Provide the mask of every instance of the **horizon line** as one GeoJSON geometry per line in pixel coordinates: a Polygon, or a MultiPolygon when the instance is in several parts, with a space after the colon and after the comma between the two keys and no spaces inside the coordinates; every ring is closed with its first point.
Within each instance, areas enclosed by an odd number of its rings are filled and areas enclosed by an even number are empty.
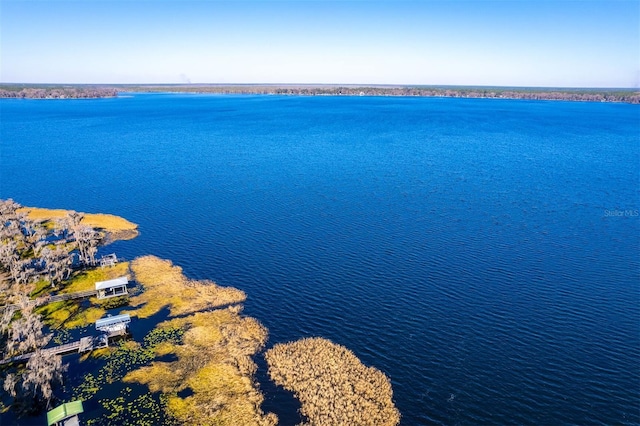
{"type": "Polygon", "coordinates": [[[580,89],[595,90],[640,90],[640,86],[632,87],[598,86],[531,86],[509,85],[484,85],[462,84],[427,84],[383,83],[202,83],[194,83],[190,82],[182,83],[64,83],[42,82],[35,83],[15,82],[0,82],[0,86],[8,85],[31,86],[147,86],[151,87],[156,86],[183,86],[187,87],[210,86],[224,87],[245,86],[249,87],[254,86],[285,87],[345,87],[356,88],[360,87],[389,88],[479,88],[512,89],[565,89],[576,90],[580,89]]]}

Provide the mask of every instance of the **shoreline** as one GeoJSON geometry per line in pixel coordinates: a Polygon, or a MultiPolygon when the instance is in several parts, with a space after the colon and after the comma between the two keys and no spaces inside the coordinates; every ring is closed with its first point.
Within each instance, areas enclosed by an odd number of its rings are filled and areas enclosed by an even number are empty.
{"type": "Polygon", "coordinates": [[[394,97],[451,98],[478,99],[533,100],[621,103],[640,104],[640,91],[633,89],[598,89],[524,88],[462,87],[412,86],[358,86],[272,85],[222,85],[218,86],[198,85],[162,85],[116,86],[119,93],[170,93],[193,94],[292,96],[309,96],[394,97]]]}
{"type": "Polygon", "coordinates": [[[7,99],[88,99],[117,98],[120,94],[139,93],[171,93],[194,94],[243,95],[316,96],[420,97],[439,98],[533,100],[621,103],[640,104],[640,90],[633,88],[540,88],[516,87],[448,86],[392,85],[333,85],[229,84],[219,85],[197,84],[121,85],[114,84],[96,85],[88,87],[77,85],[67,85],[40,87],[36,85],[0,84],[0,98],[7,99]]]}
{"type": "MultiPolygon", "coordinates": [[[[59,381],[69,387],[52,398],[54,402],[85,401],[90,408],[82,420],[92,424],[126,424],[134,420],[143,420],[149,424],[195,424],[277,426],[279,414],[262,409],[266,396],[257,377],[256,356],[265,356],[271,377],[301,375],[306,365],[276,365],[267,354],[288,346],[279,343],[265,352],[269,331],[255,318],[241,314],[247,294],[238,288],[218,286],[214,281],[189,279],[181,267],[152,255],[143,255],[128,261],[119,260],[117,264],[85,266],[52,287],[40,279],[26,295],[33,303],[32,309],[42,329],[57,346],[91,331],[93,323],[106,316],[127,315],[134,319],[129,337],[117,344],[92,350],[62,367],[62,359],[56,354],[61,367],[59,381]],[[98,281],[112,280],[122,276],[135,284],[125,296],[106,302],[91,297],[87,303],[75,300],[46,302],[39,305],[34,300],[46,300],[49,294],[63,294],[91,290],[98,281]],[[70,365],[81,377],[62,375],[70,365]],[[95,360],[91,368],[82,370],[81,364],[90,359],[95,360]]],[[[386,375],[373,367],[367,367],[349,350],[324,339],[317,338],[333,355],[312,361],[325,375],[306,382],[324,390],[327,395],[319,407],[325,412],[335,403],[344,408],[338,418],[344,420],[356,415],[369,424],[396,426],[401,417],[392,399],[391,383],[386,375]],[[386,388],[382,399],[372,397],[374,390],[352,394],[330,393],[336,373],[332,367],[337,362],[350,366],[349,374],[340,374],[340,380],[347,386],[366,387],[360,376],[366,373],[386,388]]],[[[138,226],[122,217],[108,214],[77,213],[72,210],[17,206],[13,214],[6,207],[3,212],[4,226],[20,224],[42,227],[44,241],[53,231],[54,221],[67,217],[78,219],[77,224],[108,234],[115,232],[132,232],[135,239],[138,226]]],[[[4,394],[0,401],[0,413],[8,413],[18,423],[23,419],[30,423],[45,415],[35,399],[32,403],[38,413],[21,411],[21,404],[28,403],[28,395],[4,394]]],[[[299,392],[302,414],[313,422],[316,406],[299,392]]],[[[286,344],[295,345],[298,356],[313,359],[313,350],[304,344],[309,338],[286,344]]],[[[16,364],[10,362],[1,370],[12,374],[21,374],[16,364]]],[[[272,379],[273,384],[287,388],[290,384],[272,379]]],[[[11,319],[7,326],[18,324],[11,319]]]]}

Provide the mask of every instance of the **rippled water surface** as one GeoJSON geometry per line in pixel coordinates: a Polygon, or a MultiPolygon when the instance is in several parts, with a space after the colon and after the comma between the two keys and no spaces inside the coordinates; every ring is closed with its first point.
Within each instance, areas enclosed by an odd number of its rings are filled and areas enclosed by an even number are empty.
{"type": "MultiPolygon", "coordinates": [[[[207,278],[248,291],[247,314],[258,318],[270,329],[270,344],[311,336],[324,336],[353,350],[366,364],[376,366],[391,378],[403,425],[436,424],[639,424],[640,414],[640,107],[618,104],[406,98],[137,95],[115,99],[51,101],[1,100],[0,196],[28,205],[118,214],[140,224],[141,237],[109,247],[127,258],[149,253],[173,260],[193,278],[207,278]]],[[[278,409],[278,396],[267,393],[267,408],[278,409]]],[[[281,409],[282,425],[296,420],[281,409]]]]}

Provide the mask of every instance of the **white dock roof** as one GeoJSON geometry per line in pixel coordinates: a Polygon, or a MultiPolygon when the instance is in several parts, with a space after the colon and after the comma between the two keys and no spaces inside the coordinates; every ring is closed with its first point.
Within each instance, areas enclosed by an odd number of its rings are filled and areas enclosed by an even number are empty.
{"type": "Polygon", "coordinates": [[[120,277],[115,279],[105,281],[97,282],[95,284],[95,289],[97,290],[101,290],[116,287],[125,286],[129,283],[127,277],[120,277]]]}
{"type": "Polygon", "coordinates": [[[97,329],[112,326],[118,324],[125,324],[130,323],[131,320],[129,314],[122,314],[124,315],[119,315],[101,318],[96,321],[95,325],[97,329]]]}

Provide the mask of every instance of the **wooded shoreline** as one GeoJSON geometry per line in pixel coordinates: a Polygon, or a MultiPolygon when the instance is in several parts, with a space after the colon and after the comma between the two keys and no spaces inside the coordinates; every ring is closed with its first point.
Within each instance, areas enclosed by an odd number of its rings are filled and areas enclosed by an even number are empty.
{"type": "Polygon", "coordinates": [[[29,85],[5,85],[0,85],[0,98],[45,99],[71,99],[117,97],[119,93],[184,93],[207,94],[316,96],[378,96],[401,97],[438,97],[453,98],[547,100],[589,102],[611,102],[640,104],[640,90],[623,88],[619,89],[536,88],[500,87],[432,86],[343,85],[255,85],[251,84],[225,85],[188,84],[146,85],[99,85],[91,86],[75,85],[53,86],[29,85]]]}
{"type": "Polygon", "coordinates": [[[33,86],[7,85],[0,85],[0,98],[29,99],[89,99],[118,97],[118,89],[107,87],[66,86],[55,86],[51,87],[33,86]]]}

